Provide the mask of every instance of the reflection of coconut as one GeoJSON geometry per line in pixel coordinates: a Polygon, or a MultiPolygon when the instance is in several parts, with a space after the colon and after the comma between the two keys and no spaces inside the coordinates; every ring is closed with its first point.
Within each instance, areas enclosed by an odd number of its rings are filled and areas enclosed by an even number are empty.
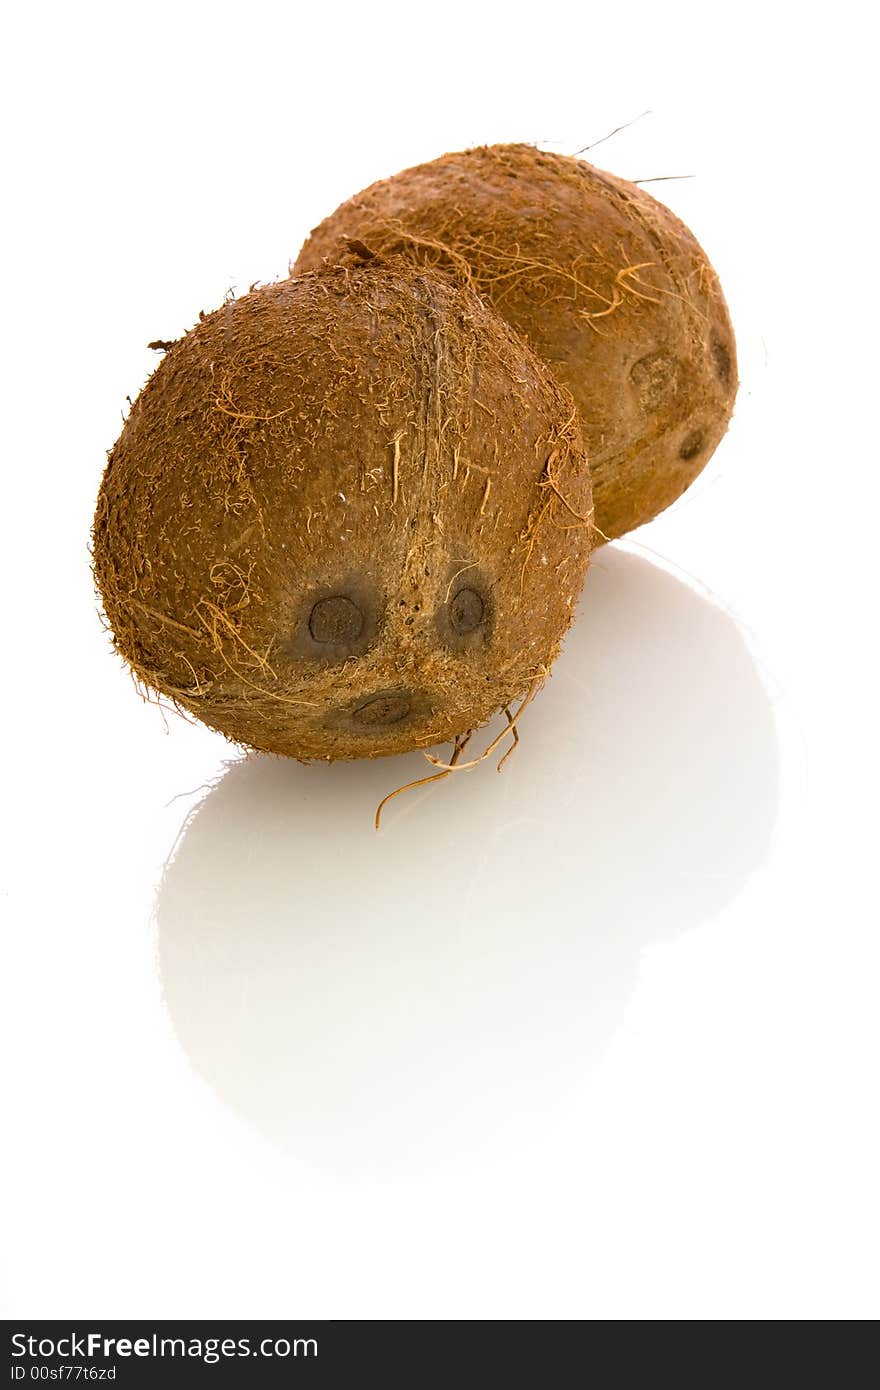
{"type": "Polygon", "coordinates": [[[619,1021],[645,946],[697,925],[728,902],[765,854],[774,820],[777,792],[777,748],[772,711],[733,619],[677,579],[632,554],[606,549],[596,560],[583,611],[543,698],[524,722],[522,746],[498,779],[488,765],[392,803],[381,837],[372,830],[372,807],[391,786],[421,772],[416,759],[305,769],[265,758],[235,764],[197,811],[164,878],[158,902],[161,966],[167,1003],[182,1042],[198,1069],[222,1097],[276,1140],[329,1166],[387,1168],[395,1163],[467,1168],[539,1137],[571,1106],[588,1065],[619,1021]]]}

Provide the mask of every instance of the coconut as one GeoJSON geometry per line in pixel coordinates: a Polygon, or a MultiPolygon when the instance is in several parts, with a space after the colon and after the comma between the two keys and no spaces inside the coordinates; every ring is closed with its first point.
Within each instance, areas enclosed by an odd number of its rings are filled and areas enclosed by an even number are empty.
{"type": "Polygon", "coordinates": [[[346,203],[314,230],[301,251],[293,271],[298,274],[344,254],[344,237],[357,237],[375,251],[394,252],[417,264],[443,266],[483,296],[522,333],[572,393],[579,408],[590,459],[596,526],[609,539],[648,521],[676,500],[702,470],[728,426],[737,386],[734,334],[717,276],[694,236],[671,212],[642,189],[575,158],[541,152],[528,145],[498,145],[448,155],[375,184],[346,203]]]}
{"type": "Polygon", "coordinates": [[[257,289],[207,316],[171,347],[136,401],[110,457],[99,494],[93,534],[94,572],[115,645],[141,682],[239,744],[305,760],[374,757],[457,740],[540,685],[560,647],[586,572],[592,534],[590,480],[574,403],[520,337],[472,292],[432,273],[350,256],[349,263],[257,289]]]}

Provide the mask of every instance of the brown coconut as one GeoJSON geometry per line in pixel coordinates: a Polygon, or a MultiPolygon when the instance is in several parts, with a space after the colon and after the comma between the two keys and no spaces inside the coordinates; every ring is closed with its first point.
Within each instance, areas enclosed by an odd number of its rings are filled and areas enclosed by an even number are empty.
{"type": "Polygon", "coordinates": [[[302,759],[374,757],[453,740],[535,688],[547,673],[570,621],[585,574],[592,536],[590,482],[576,408],[520,336],[473,294],[432,273],[370,261],[331,268],[258,289],[206,317],[169,351],[137,400],[111,453],[99,495],[93,536],[95,575],[116,647],[142,682],[240,744],[302,759]]]}
{"type": "Polygon", "coordinates": [[[293,269],[298,274],[344,254],[344,237],[357,237],[376,251],[397,253],[420,265],[445,267],[473,288],[519,329],[572,393],[578,405],[590,459],[597,527],[606,538],[614,538],[649,520],[676,500],[702,470],[728,426],[737,386],[734,334],[716,274],[691,232],[671,212],[642,189],[575,158],[546,153],[526,145],[498,145],[448,155],[375,184],[343,205],[310,234],[293,269]]]}

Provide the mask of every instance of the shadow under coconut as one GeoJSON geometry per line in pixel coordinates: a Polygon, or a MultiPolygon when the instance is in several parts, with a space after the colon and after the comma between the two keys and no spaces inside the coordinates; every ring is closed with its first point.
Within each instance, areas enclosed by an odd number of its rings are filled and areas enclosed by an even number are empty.
{"type": "Polygon", "coordinates": [[[371,821],[376,804],[390,789],[430,770],[420,756],[312,767],[256,756],[234,764],[194,813],[165,874],[157,904],[160,963],[167,1007],[192,1064],[225,1102],[296,1156],[341,1172],[466,1171],[540,1140],[575,1104],[588,1069],[622,1018],[644,948],[704,923],[727,904],[766,855],[776,815],[779,757],[774,714],[734,619],[679,578],[636,554],[606,546],[594,560],[578,620],[550,681],[523,721],[521,746],[498,778],[493,761],[392,802],[377,837],[371,821]]]}

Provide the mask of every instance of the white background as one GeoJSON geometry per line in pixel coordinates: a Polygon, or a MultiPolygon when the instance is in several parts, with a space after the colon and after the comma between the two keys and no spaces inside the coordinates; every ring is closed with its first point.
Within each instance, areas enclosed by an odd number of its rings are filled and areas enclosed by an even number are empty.
{"type": "Polygon", "coordinates": [[[2,1029],[5,1083],[0,1301],[7,1316],[847,1318],[878,1314],[877,927],[877,251],[870,46],[854,5],[687,5],[541,6],[149,5],[21,6],[8,24],[4,70],[3,356],[4,772],[2,1029]],[[720,272],[738,332],[742,387],[733,428],[699,483],[669,514],[596,557],[577,622],[552,681],[523,721],[521,749],[498,779],[490,765],[393,804],[379,838],[370,824],[376,800],[425,766],[420,758],[312,769],[239,755],[217,736],[139,701],[95,614],[86,543],[104,455],[155,360],[145,343],[178,335],[228,291],[283,275],[311,226],[372,179],[467,144],[525,139],[571,153],[649,110],[591,156],[621,176],[696,175],[650,187],[692,225],[720,272]]]}

